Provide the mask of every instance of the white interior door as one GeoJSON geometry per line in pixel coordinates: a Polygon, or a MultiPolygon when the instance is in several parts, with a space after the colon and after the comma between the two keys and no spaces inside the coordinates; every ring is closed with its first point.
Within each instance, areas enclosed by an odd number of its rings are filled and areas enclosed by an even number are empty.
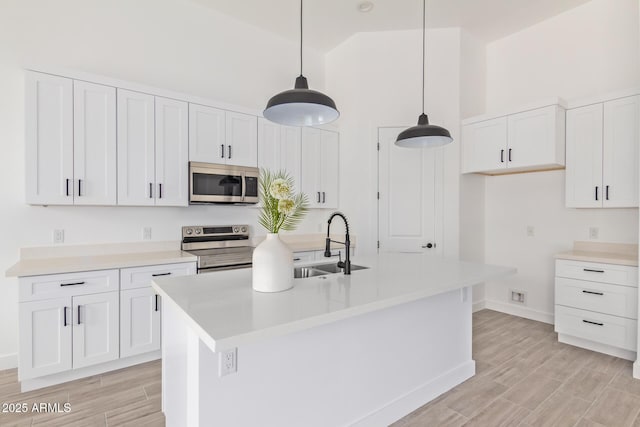
{"type": "Polygon", "coordinates": [[[379,154],[379,252],[421,252],[435,254],[442,254],[442,245],[438,238],[441,229],[439,212],[443,209],[440,205],[441,195],[437,194],[436,187],[442,185],[442,181],[438,178],[442,173],[442,156],[441,149],[413,149],[398,147],[394,143],[398,134],[406,128],[379,128],[378,135],[380,145],[379,154]]]}

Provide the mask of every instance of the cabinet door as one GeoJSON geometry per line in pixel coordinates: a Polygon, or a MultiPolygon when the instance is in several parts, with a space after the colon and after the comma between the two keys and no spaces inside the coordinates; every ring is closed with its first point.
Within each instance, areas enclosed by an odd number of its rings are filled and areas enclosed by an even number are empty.
{"type": "Polygon", "coordinates": [[[155,193],[156,205],[167,206],[188,206],[188,157],[189,153],[188,132],[188,103],[171,99],[155,97],[155,179],[156,189],[155,193]]]}
{"type": "Polygon", "coordinates": [[[74,369],[106,362],[117,359],[119,355],[119,292],[109,292],[100,294],[86,295],[73,297],[73,365],[74,369]]]}
{"type": "Polygon", "coordinates": [[[577,208],[593,208],[602,206],[602,190],[603,156],[602,152],[603,130],[603,111],[602,104],[596,104],[569,110],[565,113],[567,118],[566,139],[566,206],[577,208]]]}
{"type": "Polygon", "coordinates": [[[280,151],[279,156],[280,164],[280,168],[288,172],[293,179],[295,184],[295,190],[296,192],[300,191],[301,185],[301,129],[297,127],[282,126],[280,133],[280,151]]]}
{"type": "Polygon", "coordinates": [[[604,105],[603,184],[604,188],[603,207],[638,207],[638,164],[640,137],[640,96],[634,96],[607,102],[604,105]]]}
{"type": "Polygon", "coordinates": [[[118,89],[117,94],[117,101],[118,109],[117,114],[118,122],[117,131],[118,139],[117,143],[118,171],[118,205],[154,205],[155,156],[154,113],[154,97],[146,94],[118,89]]]}
{"type": "Polygon", "coordinates": [[[160,302],[159,297],[151,287],[147,287],[137,289],[123,290],[120,296],[121,300],[120,323],[120,351],[121,357],[127,357],[160,349],[161,332],[160,325],[161,321],[160,314],[160,302]]]}
{"type": "Polygon", "coordinates": [[[245,114],[227,111],[226,116],[226,163],[239,166],[257,167],[257,117],[245,114]]]}
{"type": "Polygon", "coordinates": [[[196,104],[189,104],[189,161],[223,164],[226,162],[225,131],[225,111],[210,107],[196,104]]]}
{"type": "Polygon", "coordinates": [[[308,196],[311,208],[319,208],[323,207],[322,203],[321,186],[321,131],[318,129],[306,127],[302,129],[301,169],[302,167],[301,185],[302,191],[308,196]]]}
{"type": "Polygon", "coordinates": [[[508,116],[508,139],[506,159],[508,168],[517,168],[545,166],[564,165],[564,136],[565,132],[564,119],[564,110],[556,106],[545,107],[508,116]]]}
{"type": "Polygon", "coordinates": [[[117,193],[116,164],[116,89],[112,87],[74,80],[74,176],[75,180],[74,205],[115,205],[117,193]]]}
{"type": "Polygon", "coordinates": [[[277,171],[281,169],[280,151],[281,131],[283,127],[267,120],[263,118],[258,118],[258,167],[262,169],[267,169],[273,172],[277,171]]]}
{"type": "Polygon", "coordinates": [[[66,297],[39,301],[28,302],[19,304],[19,376],[20,380],[39,377],[72,369],[72,328],[71,297],[66,297]]]}
{"type": "Polygon", "coordinates": [[[463,126],[463,173],[497,170],[506,168],[507,162],[507,117],[501,117],[494,119],[470,124],[463,126]]]}
{"type": "Polygon", "coordinates": [[[25,85],[26,123],[26,202],[32,204],[68,205],[73,203],[73,80],[34,72],[27,72],[25,85]]]}
{"type": "Polygon", "coordinates": [[[323,208],[337,209],[338,205],[339,175],[339,134],[335,132],[327,131],[322,130],[321,135],[321,196],[322,194],[321,203],[323,208]]]}

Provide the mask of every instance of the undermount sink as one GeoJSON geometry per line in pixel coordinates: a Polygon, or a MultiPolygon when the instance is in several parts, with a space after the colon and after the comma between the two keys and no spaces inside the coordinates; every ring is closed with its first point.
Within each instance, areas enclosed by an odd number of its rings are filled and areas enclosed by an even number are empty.
{"type": "MultiPolygon", "coordinates": [[[[329,274],[342,273],[343,269],[339,268],[336,263],[329,263],[325,264],[314,265],[305,267],[294,267],[294,278],[307,278],[327,275],[329,274]]],[[[351,264],[351,271],[361,270],[364,269],[368,269],[369,267],[351,264]]]]}

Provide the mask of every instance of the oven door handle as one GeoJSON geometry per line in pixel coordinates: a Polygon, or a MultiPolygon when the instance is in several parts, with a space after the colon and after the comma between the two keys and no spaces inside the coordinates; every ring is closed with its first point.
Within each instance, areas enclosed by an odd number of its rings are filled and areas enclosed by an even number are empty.
{"type": "Polygon", "coordinates": [[[242,199],[243,203],[245,201],[246,191],[246,173],[243,172],[242,175],[242,199]]]}

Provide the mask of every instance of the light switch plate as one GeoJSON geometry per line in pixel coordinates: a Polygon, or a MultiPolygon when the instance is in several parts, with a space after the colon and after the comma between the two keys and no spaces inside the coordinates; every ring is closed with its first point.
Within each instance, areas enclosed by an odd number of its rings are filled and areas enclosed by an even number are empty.
{"type": "Polygon", "coordinates": [[[56,244],[60,244],[64,243],[64,229],[55,229],[53,233],[53,242],[56,244]]]}

